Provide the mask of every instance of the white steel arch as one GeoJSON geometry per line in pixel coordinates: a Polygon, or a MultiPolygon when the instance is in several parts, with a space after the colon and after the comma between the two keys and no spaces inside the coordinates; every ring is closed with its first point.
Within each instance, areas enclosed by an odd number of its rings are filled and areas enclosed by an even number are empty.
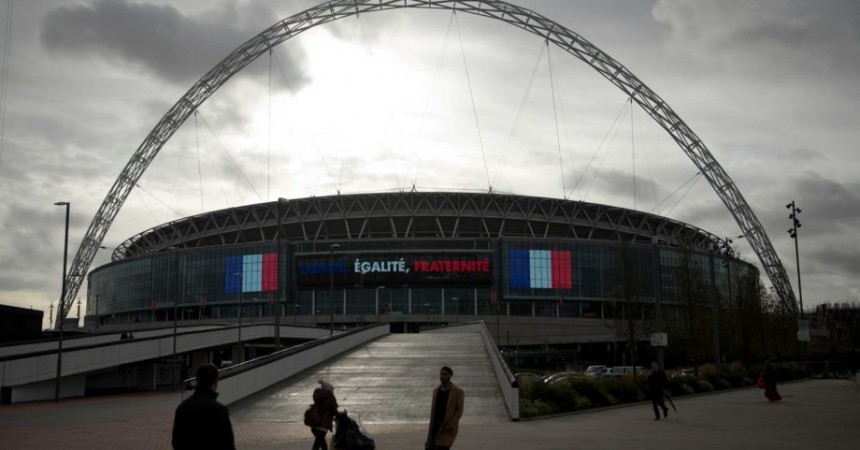
{"type": "Polygon", "coordinates": [[[358,14],[405,8],[417,8],[451,10],[499,20],[541,37],[587,64],[630,97],[667,131],[705,177],[734,217],[755,252],[784,306],[796,313],[797,309],[794,293],[786,272],[761,224],[738,189],[701,140],[667,103],[620,63],[579,35],[550,19],[528,9],[498,0],[332,0],[311,8],[278,22],[242,44],[203,76],[169,109],[139,146],[115,181],[92,220],[74,258],[66,280],[68,287],[57,314],[57,324],[66,316],[102,241],[109,228],[134,186],[163,146],[191,114],[231,77],[273,47],[313,27],[358,14]]]}

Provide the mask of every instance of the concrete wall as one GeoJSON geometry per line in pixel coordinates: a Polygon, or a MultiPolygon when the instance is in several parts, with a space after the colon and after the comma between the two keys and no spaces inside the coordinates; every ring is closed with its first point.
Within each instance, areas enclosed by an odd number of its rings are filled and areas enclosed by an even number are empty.
{"type": "MultiPolygon", "coordinates": [[[[144,338],[137,335],[132,340],[119,340],[118,334],[111,343],[84,348],[64,349],[62,356],[62,387],[64,396],[82,396],[86,386],[77,387],[78,379],[85,380],[85,374],[134,363],[143,363],[173,355],[173,332],[169,330],[152,330],[155,337],[144,338]],[[70,386],[67,395],[66,384],[68,378],[70,386]]],[[[54,399],[54,380],[57,374],[57,363],[56,342],[52,342],[54,350],[30,355],[21,352],[33,349],[30,344],[23,345],[15,354],[0,362],[0,386],[12,389],[11,402],[54,399]],[[52,388],[44,389],[43,383],[48,383],[52,388]],[[24,398],[28,400],[15,400],[24,398]]],[[[181,354],[231,344],[238,340],[238,328],[212,328],[176,334],[176,353],[181,354]]],[[[328,336],[330,331],[318,328],[281,326],[281,337],[315,339],[328,336]]],[[[269,324],[242,327],[242,341],[274,337],[274,328],[269,324]]],[[[136,383],[143,388],[154,389],[157,378],[156,368],[140,368],[145,372],[136,374],[136,383]]]]}
{"type": "MultiPolygon", "coordinates": [[[[11,395],[11,402],[13,403],[51,399],[55,398],[55,382],[53,380],[34,383],[23,386],[13,387],[11,395]]],[[[63,378],[60,389],[60,398],[80,397],[84,395],[86,378],[83,374],[78,376],[63,378]]]]}
{"type": "Polygon", "coordinates": [[[514,378],[504,359],[498,350],[497,343],[493,341],[492,337],[487,328],[483,322],[450,326],[429,331],[428,333],[479,333],[482,335],[485,348],[492,365],[500,390],[511,420],[515,421],[519,421],[519,389],[513,386],[514,378]]]}
{"type": "MultiPolygon", "coordinates": [[[[299,351],[261,366],[226,377],[218,382],[219,401],[226,405],[230,404],[264,389],[287,378],[323,362],[337,355],[366,343],[379,337],[389,334],[391,328],[387,325],[381,325],[316,344],[306,351],[299,351]]],[[[255,363],[249,360],[248,364],[255,363]]],[[[242,365],[233,368],[240,368],[242,365]]]]}

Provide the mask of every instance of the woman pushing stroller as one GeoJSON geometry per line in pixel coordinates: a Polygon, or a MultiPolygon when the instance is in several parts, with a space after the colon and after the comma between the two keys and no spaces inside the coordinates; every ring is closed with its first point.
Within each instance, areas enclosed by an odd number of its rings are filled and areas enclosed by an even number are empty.
{"type": "Polygon", "coordinates": [[[305,425],[309,426],[315,439],[311,450],[329,450],[325,439],[328,431],[332,431],[334,417],[337,412],[338,404],[333,392],[334,388],[332,384],[321,379],[317,382],[321,385],[313,391],[313,405],[305,412],[305,425]]]}

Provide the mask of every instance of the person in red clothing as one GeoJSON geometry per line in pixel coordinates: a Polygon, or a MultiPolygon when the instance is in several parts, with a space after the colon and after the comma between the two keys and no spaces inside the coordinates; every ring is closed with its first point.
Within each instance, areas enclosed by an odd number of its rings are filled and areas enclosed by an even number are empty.
{"type": "Polygon", "coordinates": [[[778,376],[776,371],[773,367],[770,362],[767,362],[764,371],[761,376],[764,380],[765,386],[764,388],[765,392],[764,394],[769,401],[772,402],[780,401],[782,398],[777,389],[778,376]]]}
{"type": "Polygon", "coordinates": [[[336,398],[333,393],[334,389],[333,385],[321,379],[317,382],[321,385],[313,391],[313,397],[315,413],[315,423],[310,425],[312,433],[315,439],[311,450],[328,450],[328,446],[325,439],[327,432],[332,431],[334,415],[336,414],[338,406],[336,398]]]}

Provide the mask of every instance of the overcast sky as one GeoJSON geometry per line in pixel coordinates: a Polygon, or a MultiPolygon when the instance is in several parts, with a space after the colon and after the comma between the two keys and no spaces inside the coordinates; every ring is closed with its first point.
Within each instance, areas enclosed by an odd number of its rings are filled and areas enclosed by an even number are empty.
{"type": "MultiPolygon", "coordinates": [[[[737,236],[741,230],[708,184],[668,135],[589,66],[530,34],[498,21],[441,11],[397,10],[351,17],[307,31],[259,58],[214,94],[162,149],[129,197],[103,242],[110,247],[156,225],[205,211],[277,199],[413,188],[423,191],[447,189],[489,190],[597,202],[652,212],[685,221],[720,236],[737,236]]],[[[797,291],[795,256],[785,204],[794,199],[802,210],[800,240],[804,306],[860,298],[860,157],[860,3],[853,1],[520,1],[516,3],[541,13],[585,38],[619,61],[663,98],[693,129],[732,178],[762,222],[797,291]]],[[[71,201],[70,262],[96,210],[129,158],[155,124],[196,80],[241,44],[269,26],[315,5],[316,1],[20,1],[0,0],[0,50],[3,128],[0,165],[0,304],[45,310],[60,297],[64,211],[53,202],[71,201]]],[[[758,265],[757,257],[741,238],[734,240],[741,257],[758,265]]],[[[93,268],[109,261],[109,251],[98,254],[93,268]]]]}

